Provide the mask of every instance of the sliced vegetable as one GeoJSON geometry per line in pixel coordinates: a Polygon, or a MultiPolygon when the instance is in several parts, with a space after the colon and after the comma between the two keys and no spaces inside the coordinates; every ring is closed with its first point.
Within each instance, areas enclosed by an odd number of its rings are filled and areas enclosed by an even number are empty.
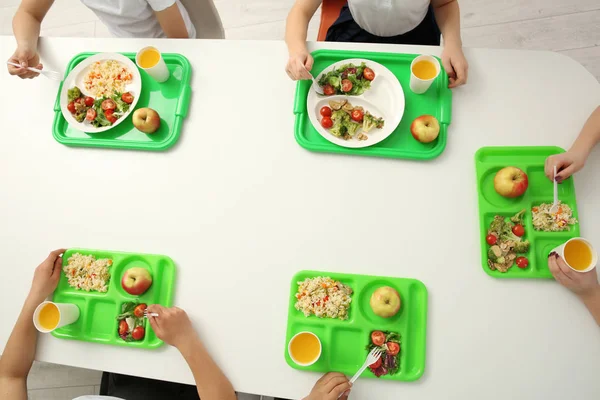
{"type": "Polygon", "coordinates": [[[371,340],[373,344],[377,346],[381,346],[384,344],[385,340],[385,334],[381,331],[373,331],[371,334],[371,340]]]}

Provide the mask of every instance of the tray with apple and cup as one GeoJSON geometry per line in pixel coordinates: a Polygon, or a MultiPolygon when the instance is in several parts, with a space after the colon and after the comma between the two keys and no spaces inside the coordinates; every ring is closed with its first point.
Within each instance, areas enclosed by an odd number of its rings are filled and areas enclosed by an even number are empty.
{"type": "Polygon", "coordinates": [[[443,69],[425,94],[415,94],[409,88],[411,62],[419,55],[407,54],[335,50],[318,50],[312,53],[314,64],[311,72],[318,82],[325,83],[321,78],[352,63],[357,76],[339,76],[354,82],[352,87],[361,84],[360,68],[363,64],[373,72],[369,77],[371,81],[368,90],[345,94],[343,85],[330,96],[320,96],[312,88],[312,81],[298,81],[296,89],[294,112],[296,116],[295,129],[295,138],[299,145],[311,151],[405,159],[427,160],[439,157],[446,147],[448,128],[451,122],[452,93],[448,87],[448,75],[443,69]],[[334,107],[330,105],[331,100],[339,102],[345,100],[351,103],[353,110],[347,110],[352,119],[341,131],[335,122],[344,120],[333,113],[334,107]],[[365,134],[365,120],[361,123],[360,113],[356,118],[351,113],[357,109],[366,116],[368,112],[384,122],[365,134]],[[350,129],[355,123],[362,124],[362,129],[350,129]]]}
{"type": "MultiPolygon", "coordinates": [[[[481,255],[481,264],[484,271],[489,275],[496,278],[552,278],[547,262],[548,254],[556,247],[571,238],[580,236],[579,223],[567,226],[561,231],[551,232],[534,229],[532,210],[541,204],[553,202],[553,183],[545,174],[545,161],[549,156],[565,152],[560,147],[483,147],[476,152],[475,159],[479,212],[481,255]]],[[[574,184],[572,176],[561,183],[558,187],[560,200],[572,209],[575,220],[578,216],[574,184]]]]}
{"type": "Polygon", "coordinates": [[[156,337],[149,324],[143,317],[143,307],[152,304],[159,304],[168,307],[172,306],[176,271],[174,261],[168,256],[85,249],[68,249],[63,256],[63,270],[53,297],[54,302],[75,304],[80,309],[80,316],[77,322],[55,330],[51,334],[58,338],[151,349],[161,346],[163,342],[156,337]]]}
{"type": "Polygon", "coordinates": [[[361,366],[367,354],[367,347],[372,345],[371,333],[375,331],[393,332],[398,335],[390,338],[390,342],[398,343],[398,350],[394,355],[399,362],[393,374],[385,373],[377,369],[366,369],[360,377],[376,378],[378,374],[381,379],[401,381],[413,381],[419,379],[424,372],[425,365],[427,310],[428,294],[425,285],[418,280],[406,278],[386,277],[316,271],[300,271],[292,279],[290,288],[285,349],[285,359],[289,366],[296,369],[319,372],[337,371],[352,376],[361,366]],[[337,317],[317,316],[309,311],[310,316],[305,316],[306,302],[300,303],[299,299],[309,296],[314,299],[310,293],[303,293],[307,286],[306,282],[320,277],[328,279],[323,285],[329,293],[351,289],[349,306],[341,312],[337,311],[338,304],[345,304],[335,300],[334,295],[325,297],[328,302],[334,302],[335,307],[329,308],[328,314],[337,317]],[[310,332],[317,335],[322,345],[321,355],[317,361],[308,366],[300,366],[293,361],[288,350],[288,343],[299,332],[310,332]]]}
{"type": "MultiPolygon", "coordinates": [[[[170,77],[166,82],[158,83],[145,72],[135,65],[135,53],[79,53],[68,63],[65,80],[61,83],[54,106],[55,116],[53,124],[53,136],[60,143],[70,146],[93,147],[161,151],[167,150],[175,144],[180,136],[184,120],[187,115],[191,94],[191,66],[187,58],[180,54],[172,53],[161,54],[170,72],[170,77]],[[113,116],[119,117],[111,125],[99,128],[92,127],[88,130],[89,122],[76,122],[69,108],[68,95],[74,84],[85,85],[78,77],[97,59],[101,60],[108,59],[117,59],[131,71],[133,76],[132,82],[138,84],[132,90],[133,100],[125,113],[108,111],[113,116]]],[[[95,103],[91,108],[97,109],[98,116],[108,112],[95,103]]],[[[120,106],[119,97],[115,94],[114,102],[120,106]]]]}

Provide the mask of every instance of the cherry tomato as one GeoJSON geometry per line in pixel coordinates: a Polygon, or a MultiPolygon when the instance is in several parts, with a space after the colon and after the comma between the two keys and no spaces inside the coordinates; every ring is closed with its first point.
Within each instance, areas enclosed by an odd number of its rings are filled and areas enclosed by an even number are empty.
{"type": "Polygon", "coordinates": [[[335,90],[332,85],[327,84],[323,86],[323,91],[324,95],[328,95],[327,96],[335,94],[335,90]]]}
{"type": "Polygon", "coordinates": [[[356,109],[351,112],[351,117],[354,121],[358,122],[362,122],[364,114],[360,109],[356,109]]]}
{"type": "Polygon", "coordinates": [[[321,120],[321,124],[324,128],[328,129],[332,127],[333,126],[333,122],[331,118],[329,117],[323,117],[321,120]]]}
{"type": "Polygon", "coordinates": [[[368,366],[374,370],[380,367],[382,363],[382,361],[381,356],[376,362],[368,366]]]}
{"type": "Polygon", "coordinates": [[[88,96],[84,98],[84,102],[87,107],[90,107],[94,105],[94,98],[88,96]]]}
{"type": "Polygon", "coordinates": [[[320,110],[320,112],[321,116],[325,117],[329,117],[332,115],[332,111],[330,107],[326,106],[323,106],[320,110]]]}
{"type": "Polygon", "coordinates": [[[70,101],[72,102],[68,103],[67,108],[71,113],[75,113],[75,105],[74,101],[70,101]]]}
{"type": "Polygon", "coordinates": [[[104,112],[106,119],[112,124],[114,124],[117,120],[117,119],[114,115],[114,111],[112,110],[108,110],[104,112]]]}
{"type": "Polygon", "coordinates": [[[128,104],[132,104],[134,99],[133,95],[131,93],[127,92],[125,93],[123,93],[121,97],[122,101],[123,101],[128,104]]]}
{"type": "Polygon", "coordinates": [[[373,70],[367,67],[365,67],[363,71],[363,74],[364,78],[370,81],[371,81],[375,78],[375,74],[373,70]]]}
{"type": "Polygon", "coordinates": [[[134,315],[139,318],[142,318],[144,315],[144,311],[146,310],[147,306],[146,304],[138,304],[134,309],[134,315]]]}
{"type": "Polygon", "coordinates": [[[352,90],[353,85],[351,81],[347,79],[343,79],[341,83],[341,90],[346,93],[352,90]]]}
{"type": "Polygon", "coordinates": [[[96,120],[97,113],[95,109],[93,108],[89,108],[86,113],[86,120],[91,121],[93,121],[95,118],[96,120]]]}
{"type": "Polygon", "coordinates": [[[388,354],[394,356],[398,354],[400,350],[400,346],[398,343],[392,342],[388,342],[386,345],[388,350],[387,353],[388,354]]]}
{"type": "Polygon", "coordinates": [[[140,326],[137,326],[132,332],[132,336],[134,340],[141,340],[143,339],[145,335],[145,331],[144,327],[140,326]]]}
{"type": "Polygon", "coordinates": [[[516,257],[515,263],[516,261],[516,265],[520,268],[527,268],[529,263],[527,258],[522,256],[517,258],[516,257]]]}
{"type": "Polygon", "coordinates": [[[104,111],[109,110],[114,110],[116,107],[116,103],[111,99],[107,99],[102,102],[101,107],[104,111]]]}
{"type": "Polygon", "coordinates": [[[384,344],[385,340],[385,334],[381,331],[373,331],[371,334],[371,339],[373,344],[377,346],[381,346],[384,344]]]}
{"type": "Polygon", "coordinates": [[[525,233],[524,227],[520,224],[516,224],[512,229],[512,231],[515,235],[520,237],[524,235],[525,233]]]}
{"type": "Polygon", "coordinates": [[[121,320],[119,323],[118,331],[119,335],[126,335],[128,331],[128,325],[125,320],[121,320]]]}
{"type": "Polygon", "coordinates": [[[496,235],[490,234],[489,233],[486,237],[486,242],[491,246],[495,245],[497,243],[497,239],[496,235]]]}

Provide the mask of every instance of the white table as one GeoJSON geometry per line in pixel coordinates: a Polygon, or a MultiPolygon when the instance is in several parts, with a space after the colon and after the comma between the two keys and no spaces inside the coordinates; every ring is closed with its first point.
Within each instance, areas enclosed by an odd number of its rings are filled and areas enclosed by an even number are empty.
{"type": "MultiPolygon", "coordinates": [[[[283,42],[121,40],[53,38],[40,42],[45,67],[62,71],[73,54],[83,51],[134,51],[151,43],[166,52],[178,51],[190,58],[193,68],[191,108],[179,144],[166,153],[70,148],[56,143],[50,132],[57,85],[43,78],[24,82],[0,72],[3,129],[0,152],[0,248],[3,258],[0,301],[4,324],[0,328],[0,345],[5,344],[30,283],[32,271],[51,249],[64,246],[169,254],[179,266],[175,303],[188,311],[212,353],[239,391],[296,398],[306,395],[319,375],[291,369],[284,361],[288,290],[292,274],[303,269],[412,277],[422,280],[430,290],[426,374],[416,383],[385,382],[372,379],[358,380],[353,391],[353,399],[532,399],[593,398],[599,394],[600,343],[597,326],[574,296],[552,281],[499,280],[488,277],[481,268],[476,188],[473,154],[485,145],[570,145],[590,112],[600,103],[600,84],[580,65],[563,55],[547,52],[466,49],[470,70],[469,85],[455,90],[448,146],[442,156],[430,163],[318,154],[301,149],[294,140],[292,108],[295,86],[285,75],[286,50],[283,42]],[[232,112],[227,106],[232,100],[245,105],[232,112]],[[360,247],[345,240],[360,237],[360,247]]],[[[157,351],[144,351],[42,337],[36,358],[44,361],[192,384],[192,376],[176,350],[167,346],[157,351]]],[[[594,209],[600,194],[594,175],[600,166],[597,151],[575,181],[583,235],[600,246],[600,215],[594,209]]],[[[324,47],[411,52],[440,52],[427,47],[313,44],[312,49],[324,47]]],[[[15,45],[12,38],[0,37],[1,59],[8,59],[15,45]]]]}

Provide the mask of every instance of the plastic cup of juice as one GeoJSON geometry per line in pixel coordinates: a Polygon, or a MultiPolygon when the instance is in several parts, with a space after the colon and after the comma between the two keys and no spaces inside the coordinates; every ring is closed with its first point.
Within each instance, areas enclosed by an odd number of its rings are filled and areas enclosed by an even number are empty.
{"type": "Polygon", "coordinates": [[[155,47],[149,46],[141,49],[136,56],[136,65],[147,73],[155,80],[160,83],[167,81],[169,79],[170,73],[164,61],[160,52],[155,47]]]}
{"type": "Polygon", "coordinates": [[[580,237],[569,239],[569,240],[563,244],[557,247],[552,251],[557,253],[571,269],[577,272],[586,272],[592,270],[596,265],[598,261],[598,254],[589,242],[585,239],[580,237]]]}
{"type": "Polygon", "coordinates": [[[56,303],[49,301],[45,301],[36,308],[34,313],[33,320],[35,326],[37,330],[43,333],[47,333],[64,326],[76,322],[80,315],[80,310],[75,304],[67,303],[56,303]]]}
{"type": "Polygon", "coordinates": [[[425,93],[439,74],[441,69],[439,62],[436,58],[430,55],[420,55],[413,60],[410,67],[411,71],[410,82],[410,88],[414,93],[419,94],[425,93]]]}
{"type": "Polygon", "coordinates": [[[320,358],[322,351],[322,346],[319,338],[314,333],[306,331],[303,331],[293,336],[288,345],[288,352],[292,360],[299,366],[309,366],[315,363],[320,358]]]}

